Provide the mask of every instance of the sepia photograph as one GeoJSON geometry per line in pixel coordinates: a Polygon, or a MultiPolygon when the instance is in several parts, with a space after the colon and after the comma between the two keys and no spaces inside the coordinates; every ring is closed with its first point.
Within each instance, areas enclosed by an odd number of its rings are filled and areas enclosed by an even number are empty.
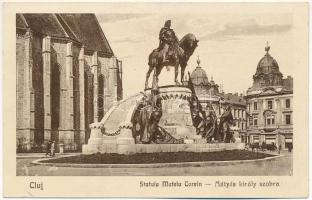
{"type": "MultiPolygon", "coordinates": [[[[74,177],[81,179],[95,177],[108,181],[115,177],[138,177],[132,187],[147,191],[162,188],[202,190],[225,188],[229,189],[282,190],[288,187],[281,180],[298,180],[298,164],[302,162],[302,172],[305,174],[308,161],[295,161],[307,158],[307,108],[308,79],[305,73],[308,67],[308,25],[307,4],[297,4],[293,10],[291,4],[280,4],[280,10],[276,10],[279,4],[267,3],[263,4],[225,3],[221,4],[197,3],[129,3],[125,6],[121,3],[104,3],[83,10],[84,6],[71,10],[69,5],[58,3],[64,6],[61,11],[50,9],[31,12],[30,5],[20,6],[7,4],[8,19],[15,23],[10,36],[13,41],[15,66],[10,64],[13,69],[14,84],[10,84],[10,93],[15,93],[15,102],[11,99],[9,104],[14,106],[15,130],[10,130],[10,153],[16,161],[11,162],[15,168],[5,169],[12,171],[12,175],[22,179],[28,177],[27,189],[44,192],[48,188],[40,177],[74,177]]],[[[302,185],[309,186],[302,178],[302,185]]],[[[271,196],[267,193],[257,197],[271,196]]],[[[250,191],[240,197],[249,195],[250,191]]],[[[180,196],[173,192],[169,194],[180,196]]]]}

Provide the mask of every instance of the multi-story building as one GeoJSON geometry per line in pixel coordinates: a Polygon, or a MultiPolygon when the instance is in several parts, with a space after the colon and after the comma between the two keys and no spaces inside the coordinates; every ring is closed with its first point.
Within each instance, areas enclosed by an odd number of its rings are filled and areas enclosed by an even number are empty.
{"type": "Polygon", "coordinates": [[[197,66],[191,74],[191,79],[194,86],[195,92],[204,110],[210,103],[216,113],[217,117],[221,117],[222,114],[227,106],[230,105],[232,106],[232,114],[234,118],[235,122],[235,126],[231,127],[235,134],[236,139],[238,138],[242,138],[246,133],[247,120],[246,117],[246,102],[243,95],[236,93],[225,93],[219,89],[219,85],[214,82],[213,78],[209,81],[206,73],[204,69],[200,65],[200,61],[198,58],[197,62],[197,66]]]}
{"type": "Polygon", "coordinates": [[[288,76],[284,80],[282,74],[279,70],[279,66],[277,62],[269,53],[270,48],[268,45],[265,49],[267,53],[259,61],[255,75],[253,77],[253,84],[251,88],[248,88],[246,96],[248,117],[248,123],[247,133],[245,136],[245,143],[257,143],[261,144],[264,142],[268,144],[274,143],[278,146],[285,148],[292,143],[293,133],[293,126],[292,128],[293,120],[292,111],[293,89],[293,77],[288,76]]]}
{"type": "Polygon", "coordinates": [[[96,121],[100,121],[104,115],[115,101],[122,99],[122,63],[115,56],[94,14],[16,14],[16,56],[17,78],[17,150],[29,150],[42,147],[47,140],[55,140],[57,144],[63,144],[65,150],[76,150],[87,141],[90,133],[89,124],[96,121]]]}

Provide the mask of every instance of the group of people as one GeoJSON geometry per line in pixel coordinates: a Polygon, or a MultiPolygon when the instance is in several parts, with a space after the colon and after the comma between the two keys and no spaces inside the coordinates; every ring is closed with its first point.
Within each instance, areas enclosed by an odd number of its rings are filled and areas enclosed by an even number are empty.
{"type": "Polygon", "coordinates": [[[172,135],[159,125],[159,122],[162,116],[162,104],[161,99],[158,94],[159,94],[158,88],[155,89],[153,88],[150,94],[141,93],[144,95],[142,99],[138,104],[131,121],[133,125],[132,129],[132,133],[136,143],[151,144],[151,143],[162,144],[172,144],[183,143],[183,140],[174,138],[172,135]]]}
{"type": "Polygon", "coordinates": [[[195,97],[190,101],[193,124],[196,128],[197,134],[203,136],[201,137],[207,139],[207,142],[212,142],[214,141],[230,143],[231,142],[236,142],[233,136],[233,132],[229,128],[234,125],[234,120],[231,111],[232,108],[231,105],[228,105],[223,114],[218,118],[211,104],[208,104],[206,108],[202,108],[196,96],[192,96],[195,97]]]}
{"type": "MultiPolygon", "coordinates": [[[[279,144],[278,148],[277,146],[273,141],[271,144],[267,144],[267,143],[263,141],[261,144],[257,143],[249,144],[247,147],[247,149],[250,148],[252,149],[252,151],[259,149],[263,150],[262,151],[266,150],[273,151],[277,151],[280,155],[280,153],[282,149],[282,144],[279,144]]],[[[291,144],[290,144],[286,145],[286,146],[288,150],[288,152],[291,152],[293,148],[293,145],[291,144]]]]}
{"type": "Polygon", "coordinates": [[[46,156],[51,156],[51,157],[55,156],[55,141],[49,140],[47,143],[46,148],[47,146],[46,151],[46,156]]]}

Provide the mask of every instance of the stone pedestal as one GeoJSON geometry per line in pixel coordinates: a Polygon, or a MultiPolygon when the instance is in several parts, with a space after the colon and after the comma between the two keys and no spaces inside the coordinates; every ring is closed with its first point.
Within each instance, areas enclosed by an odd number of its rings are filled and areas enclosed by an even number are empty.
{"type": "Polygon", "coordinates": [[[89,126],[91,130],[90,137],[87,145],[83,145],[83,153],[90,154],[88,153],[93,153],[102,152],[102,148],[103,140],[102,132],[103,124],[100,123],[100,122],[97,122],[90,124],[90,126],[89,126]]]}
{"type": "Polygon", "coordinates": [[[196,128],[193,126],[192,121],[190,110],[189,100],[192,94],[190,89],[186,87],[178,86],[168,86],[159,88],[160,94],[159,94],[162,100],[162,108],[163,114],[159,123],[159,125],[166,129],[170,134],[176,138],[185,138],[196,139],[196,128]]]}
{"type": "MultiPolygon", "coordinates": [[[[244,149],[244,143],[208,143],[198,135],[196,133],[195,127],[193,127],[190,110],[189,100],[192,94],[189,88],[176,86],[168,86],[166,87],[160,87],[160,96],[162,99],[162,106],[163,114],[159,125],[163,127],[173,136],[179,138],[184,138],[185,144],[136,144],[132,134],[132,126],[131,119],[136,108],[136,101],[132,98],[127,99],[114,106],[111,111],[107,112],[101,122],[97,122],[90,125],[91,131],[90,139],[88,140],[88,144],[83,145],[83,154],[99,153],[113,153],[124,154],[143,153],[166,152],[177,152],[181,151],[192,152],[211,152],[238,149],[244,149]],[[107,130],[102,132],[103,129],[105,129],[104,125],[110,129],[115,130],[112,132],[107,130]],[[116,119],[119,119],[118,123],[116,123],[116,119]]],[[[148,89],[145,93],[149,93],[148,89]]],[[[141,100],[136,97],[135,99],[141,100]]]]}
{"type": "Polygon", "coordinates": [[[132,134],[132,123],[130,122],[125,122],[119,125],[120,129],[120,135],[118,136],[116,141],[117,145],[117,153],[120,154],[131,154],[136,152],[135,142],[133,137],[132,134]]]}
{"type": "Polygon", "coordinates": [[[102,149],[101,149],[103,153],[117,153],[117,145],[116,136],[107,136],[103,135],[102,144],[102,149]]]}

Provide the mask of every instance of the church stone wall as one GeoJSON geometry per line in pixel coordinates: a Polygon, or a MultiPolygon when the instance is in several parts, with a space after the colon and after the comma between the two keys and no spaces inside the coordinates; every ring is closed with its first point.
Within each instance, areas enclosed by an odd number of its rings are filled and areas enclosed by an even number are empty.
{"type": "Polygon", "coordinates": [[[20,147],[27,148],[27,147],[26,143],[30,143],[30,138],[29,130],[27,134],[26,128],[29,128],[25,122],[25,114],[28,114],[25,109],[26,108],[25,95],[25,80],[25,69],[26,71],[25,63],[29,61],[26,60],[26,47],[25,42],[26,44],[26,39],[24,38],[24,34],[17,34],[16,43],[16,58],[17,56],[16,64],[17,80],[16,78],[17,84],[17,93],[16,95],[17,99],[17,103],[16,107],[17,111],[16,115],[17,129],[17,147],[20,146],[20,147]]]}
{"type": "Polygon", "coordinates": [[[43,69],[42,48],[42,40],[40,36],[34,35],[33,41],[32,52],[33,59],[32,80],[32,85],[34,98],[34,102],[31,110],[34,114],[34,141],[35,145],[41,145],[44,141],[44,137],[43,133],[44,129],[44,106],[43,101],[44,97],[43,84],[43,69]]]}
{"type": "Polygon", "coordinates": [[[17,80],[17,103],[16,107],[17,111],[16,119],[17,123],[17,128],[20,129],[24,128],[23,114],[24,98],[24,70],[25,50],[25,41],[22,35],[17,35],[16,42],[16,57],[18,58],[16,61],[16,65],[17,77],[16,82],[17,80]]]}
{"type": "Polygon", "coordinates": [[[108,85],[109,73],[109,58],[99,57],[98,58],[99,68],[99,72],[98,76],[99,76],[99,99],[99,111],[98,116],[99,114],[99,119],[102,119],[104,115],[108,110],[108,109],[110,106],[109,104],[110,100],[108,99],[109,95],[108,85]]]}
{"type": "Polygon", "coordinates": [[[100,121],[105,114],[117,99],[118,76],[117,61],[115,57],[109,58],[101,57],[94,53],[91,55],[81,52],[81,45],[64,40],[32,34],[31,39],[25,39],[25,35],[21,34],[17,36],[16,44],[17,92],[17,145],[18,151],[28,151],[32,149],[43,150],[45,143],[49,140],[55,140],[57,144],[64,144],[64,150],[77,150],[86,142],[90,134],[89,124],[93,123],[96,120],[100,121]],[[47,49],[42,48],[48,43],[47,49]]]}
{"type": "Polygon", "coordinates": [[[84,142],[85,141],[80,141],[81,137],[80,138],[80,134],[84,134],[80,132],[80,112],[81,114],[80,107],[80,96],[79,90],[80,92],[79,81],[79,57],[80,49],[78,46],[74,45],[73,48],[73,69],[72,73],[73,81],[73,117],[74,141],[73,141],[75,145],[83,144],[84,142]]]}

